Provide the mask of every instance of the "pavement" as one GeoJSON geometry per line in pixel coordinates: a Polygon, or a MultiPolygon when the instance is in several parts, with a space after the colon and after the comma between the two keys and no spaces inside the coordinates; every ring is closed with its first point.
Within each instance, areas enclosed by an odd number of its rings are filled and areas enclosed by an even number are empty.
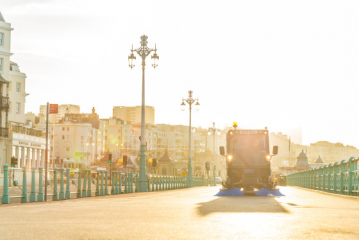
{"type": "Polygon", "coordinates": [[[16,204],[0,205],[0,239],[359,239],[359,201],[354,199],[320,193],[297,188],[281,187],[281,192],[287,196],[281,197],[266,197],[252,196],[230,197],[215,197],[220,187],[194,187],[196,188],[119,195],[37,203],[16,204]]]}

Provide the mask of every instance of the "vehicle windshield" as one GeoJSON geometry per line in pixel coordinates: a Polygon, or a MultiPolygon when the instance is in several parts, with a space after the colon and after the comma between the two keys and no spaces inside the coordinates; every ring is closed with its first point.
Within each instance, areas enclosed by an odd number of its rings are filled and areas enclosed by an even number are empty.
{"type": "Polygon", "coordinates": [[[265,159],[269,152],[268,150],[267,135],[260,135],[254,134],[252,135],[240,135],[234,136],[231,140],[230,145],[231,153],[233,156],[233,161],[232,165],[235,166],[247,167],[260,166],[266,166],[267,164],[265,159]]]}

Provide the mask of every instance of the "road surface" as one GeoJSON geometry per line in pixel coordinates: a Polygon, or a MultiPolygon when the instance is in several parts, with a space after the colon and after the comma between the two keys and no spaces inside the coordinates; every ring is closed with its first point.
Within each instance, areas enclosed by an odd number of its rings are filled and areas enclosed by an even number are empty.
{"type": "Polygon", "coordinates": [[[336,196],[290,187],[282,187],[280,191],[287,196],[281,197],[264,197],[252,196],[230,197],[214,197],[220,187],[195,187],[195,188],[142,193],[124,194],[120,195],[56,201],[44,203],[4,204],[0,206],[0,239],[359,239],[359,200],[336,196]]]}

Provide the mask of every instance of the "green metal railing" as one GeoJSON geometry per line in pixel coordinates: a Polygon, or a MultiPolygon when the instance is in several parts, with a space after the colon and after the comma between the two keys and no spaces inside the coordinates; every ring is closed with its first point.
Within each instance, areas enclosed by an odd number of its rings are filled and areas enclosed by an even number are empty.
{"type": "Polygon", "coordinates": [[[322,191],[338,194],[348,195],[359,196],[359,175],[358,164],[359,158],[352,157],[348,160],[343,160],[340,162],[332,163],[315,168],[305,170],[297,172],[291,174],[286,177],[287,185],[290,186],[296,186],[322,191]]]}
{"type": "MultiPolygon", "coordinates": [[[[4,177],[2,204],[9,204],[11,198],[21,198],[21,203],[34,202],[44,202],[44,184],[48,184],[48,190],[52,190],[52,193],[48,192],[47,196],[52,196],[52,201],[63,200],[74,198],[82,198],[94,196],[104,196],[109,195],[108,186],[110,183],[111,187],[110,195],[126,193],[131,193],[138,192],[138,184],[139,174],[130,172],[123,173],[116,171],[112,171],[112,182],[109,177],[108,170],[102,170],[93,172],[89,169],[71,171],[71,168],[55,168],[49,172],[49,177],[46,183],[44,181],[45,177],[43,168],[39,166],[38,170],[33,166],[31,170],[31,193],[28,197],[27,186],[27,167],[19,168],[10,168],[6,163],[3,167],[4,177]],[[16,195],[11,190],[15,187],[21,189],[21,195],[16,195]],[[38,175],[38,188],[36,188],[36,178],[38,175]],[[21,186],[18,182],[22,180],[21,186]],[[91,188],[94,187],[95,191],[91,188]]],[[[148,191],[157,191],[187,188],[186,176],[173,176],[153,175],[148,184],[148,191]]],[[[203,177],[193,177],[194,186],[208,186],[208,179],[203,177]]]]}

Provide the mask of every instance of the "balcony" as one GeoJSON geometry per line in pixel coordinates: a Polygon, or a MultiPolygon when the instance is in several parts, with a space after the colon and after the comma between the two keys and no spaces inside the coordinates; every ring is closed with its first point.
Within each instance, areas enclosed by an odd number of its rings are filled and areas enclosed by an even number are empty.
{"type": "Polygon", "coordinates": [[[19,125],[11,125],[11,130],[16,133],[19,133],[33,136],[40,137],[45,137],[45,134],[43,134],[42,130],[39,130],[31,128],[27,128],[23,126],[19,125]]]}
{"type": "Polygon", "coordinates": [[[0,96],[0,109],[4,110],[8,110],[9,108],[9,97],[4,97],[0,96]]]}
{"type": "Polygon", "coordinates": [[[8,128],[4,128],[0,127],[0,137],[8,137],[8,128]]]}

